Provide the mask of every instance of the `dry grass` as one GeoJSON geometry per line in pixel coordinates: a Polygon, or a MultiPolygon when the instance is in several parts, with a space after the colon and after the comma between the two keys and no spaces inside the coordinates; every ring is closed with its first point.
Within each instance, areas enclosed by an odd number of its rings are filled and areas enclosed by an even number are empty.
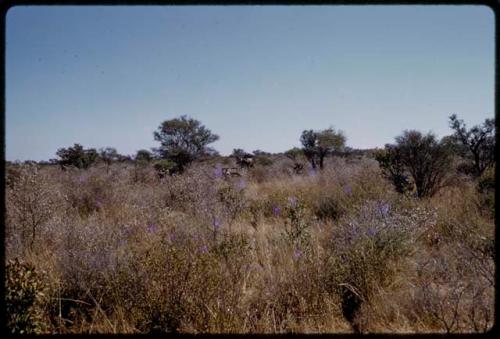
{"type": "Polygon", "coordinates": [[[169,332],[210,333],[345,333],[354,331],[384,333],[449,332],[483,332],[493,325],[494,265],[494,221],[486,209],[474,182],[463,178],[430,199],[417,199],[397,194],[381,176],[377,163],[371,159],[348,161],[329,158],[325,171],[314,174],[292,175],[288,163],[278,160],[271,166],[252,168],[240,178],[215,178],[213,165],[197,164],[184,175],[158,180],[150,167],[139,170],[131,165],[114,164],[108,174],[105,167],[95,167],[85,171],[70,170],[63,172],[56,168],[18,167],[19,177],[6,190],[6,259],[20,258],[33,264],[43,275],[48,287],[43,306],[45,333],[146,333],[169,332]]]}

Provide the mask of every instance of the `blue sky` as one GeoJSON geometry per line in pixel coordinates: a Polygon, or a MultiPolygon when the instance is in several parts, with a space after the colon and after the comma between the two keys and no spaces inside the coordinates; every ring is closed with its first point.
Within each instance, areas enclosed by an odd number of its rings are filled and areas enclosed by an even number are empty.
{"type": "Polygon", "coordinates": [[[345,132],[348,146],[359,148],[382,147],[405,129],[432,131],[440,137],[451,133],[446,118],[455,112],[471,126],[494,116],[494,13],[486,6],[178,6],[131,7],[121,6],[25,6],[11,8],[6,16],[6,160],[45,160],[55,157],[56,149],[80,143],[86,147],[115,147],[121,154],[134,154],[137,150],[158,146],[152,135],[162,121],[183,115],[198,119],[221,138],[213,146],[222,154],[228,154],[235,148],[280,152],[299,145],[300,134],[305,129],[323,129],[332,126],[345,132]]]}

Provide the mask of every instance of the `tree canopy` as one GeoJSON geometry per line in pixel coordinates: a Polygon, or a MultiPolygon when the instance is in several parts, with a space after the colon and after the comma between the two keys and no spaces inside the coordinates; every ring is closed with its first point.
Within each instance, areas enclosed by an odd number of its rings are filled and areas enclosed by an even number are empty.
{"type": "Polygon", "coordinates": [[[184,115],[179,118],[164,121],[154,133],[154,139],[160,142],[160,147],[155,149],[155,151],[161,159],[170,160],[176,164],[175,172],[183,172],[186,166],[196,159],[204,155],[216,153],[213,149],[208,147],[208,145],[218,140],[219,136],[214,134],[197,120],[188,117],[184,115]]]}
{"type": "Polygon", "coordinates": [[[61,167],[69,166],[73,166],[80,169],[85,169],[89,167],[97,160],[98,154],[96,150],[92,148],[90,149],[84,149],[82,145],[75,143],[73,147],[63,148],[58,149],[56,155],[61,159],[57,161],[61,167]]]}
{"type": "Polygon", "coordinates": [[[320,170],[324,168],[324,160],[327,155],[341,150],[345,147],[346,137],[342,131],[336,131],[331,127],[322,131],[307,130],[303,130],[300,140],[303,146],[303,153],[310,162],[312,167],[315,169],[319,163],[320,170]]]}
{"type": "Polygon", "coordinates": [[[392,145],[388,143],[385,147],[385,151],[378,154],[376,158],[380,165],[384,174],[391,179],[397,190],[401,192],[409,187],[408,175],[412,177],[416,190],[417,197],[433,196],[446,183],[446,179],[451,169],[451,151],[447,144],[437,140],[435,135],[431,133],[424,135],[421,132],[413,130],[406,130],[400,135],[395,138],[396,143],[392,145]]]}
{"type": "Polygon", "coordinates": [[[463,120],[459,120],[456,114],[450,115],[450,127],[455,131],[453,136],[458,143],[464,146],[465,151],[463,155],[470,160],[472,169],[471,172],[476,176],[481,176],[486,169],[494,164],[495,160],[495,119],[486,119],[483,124],[474,126],[468,130],[463,120]]]}

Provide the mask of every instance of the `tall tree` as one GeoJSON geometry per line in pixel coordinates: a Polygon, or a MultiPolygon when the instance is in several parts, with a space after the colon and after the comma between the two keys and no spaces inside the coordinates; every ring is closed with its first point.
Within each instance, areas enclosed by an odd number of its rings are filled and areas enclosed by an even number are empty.
{"type": "Polygon", "coordinates": [[[346,138],[342,131],[336,131],[331,127],[322,131],[304,130],[301,136],[300,140],[303,146],[303,152],[313,168],[314,170],[319,162],[320,169],[324,169],[324,159],[329,154],[340,151],[345,147],[346,138]]]}
{"type": "Polygon", "coordinates": [[[150,151],[144,149],[140,149],[142,150],[137,151],[135,158],[135,159],[137,162],[146,163],[150,162],[153,158],[153,156],[150,151]]]}
{"type": "Polygon", "coordinates": [[[213,153],[215,151],[207,146],[220,138],[202,125],[200,121],[190,118],[184,115],[179,118],[168,120],[163,122],[154,133],[154,139],[160,142],[161,146],[154,151],[163,159],[169,160],[175,163],[177,167],[172,171],[182,173],[187,165],[196,159],[204,155],[213,153]]]}
{"type": "Polygon", "coordinates": [[[332,127],[317,133],[317,153],[318,153],[320,169],[324,169],[324,158],[329,154],[340,151],[344,148],[346,139],[342,131],[335,131],[332,127]]]}
{"type": "Polygon", "coordinates": [[[312,130],[304,130],[301,135],[300,140],[303,146],[303,152],[308,161],[310,162],[313,169],[316,169],[317,165],[316,164],[317,151],[316,147],[317,137],[317,133],[312,130]]]}
{"type": "Polygon", "coordinates": [[[82,145],[75,143],[73,147],[63,148],[58,149],[56,155],[61,159],[57,161],[62,168],[66,166],[73,166],[80,169],[85,169],[89,167],[97,160],[98,154],[96,150],[92,148],[90,149],[84,149],[82,145]]]}
{"type": "Polygon", "coordinates": [[[105,147],[107,148],[103,148],[99,149],[98,156],[99,154],[100,159],[106,163],[106,167],[108,173],[109,172],[109,168],[112,162],[116,161],[119,159],[119,155],[116,149],[111,147],[105,147]]]}
{"type": "Polygon", "coordinates": [[[461,145],[465,146],[466,152],[465,156],[471,161],[472,173],[477,177],[481,176],[484,171],[495,163],[495,119],[485,119],[483,124],[474,126],[468,130],[463,120],[459,120],[456,114],[454,114],[449,117],[450,121],[450,126],[454,131],[454,137],[461,145]]]}

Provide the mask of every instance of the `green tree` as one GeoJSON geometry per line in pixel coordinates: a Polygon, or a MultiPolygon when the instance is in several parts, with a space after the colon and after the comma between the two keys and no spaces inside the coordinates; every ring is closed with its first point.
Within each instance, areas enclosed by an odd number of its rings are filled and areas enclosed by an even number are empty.
{"type": "Polygon", "coordinates": [[[308,161],[310,162],[313,169],[316,169],[317,165],[316,164],[317,151],[316,147],[317,139],[317,133],[312,130],[304,130],[301,135],[300,140],[303,146],[303,152],[308,161]]]}
{"type": "Polygon", "coordinates": [[[111,164],[119,159],[119,155],[116,149],[111,147],[106,147],[108,148],[103,148],[99,149],[98,155],[101,160],[105,163],[106,163],[107,172],[109,172],[109,168],[111,164]]]}
{"type": "Polygon", "coordinates": [[[165,121],[161,124],[156,132],[154,132],[154,139],[160,142],[161,146],[155,150],[161,159],[169,160],[177,165],[170,173],[177,172],[182,173],[186,167],[195,160],[203,156],[215,152],[208,145],[218,140],[218,136],[214,134],[198,121],[186,116],[165,121]]]}
{"type": "Polygon", "coordinates": [[[247,153],[247,152],[240,148],[236,148],[235,150],[234,148],[231,154],[231,157],[238,158],[243,158],[247,153]]]}
{"type": "Polygon", "coordinates": [[[92,148],[90,149],[84,149],[82,145],[75,143],[73,147],[63,148],[58,149],[56,155],[61,159],[57,161],[61,167],[64,168],[67,166],[73,166],[80,169],[85,169],[91,166],[98,158],[98,154],[96,150],[92,148]]]}
{"type": "Polygon", "coordinates": [[[317,133],[317,153],[318,153],[320,169],[323,169],[324,165],[324,158],[329,154],[342,151],[345,145],[346,138],[342,131],[335,131],[332,127],[317,133]]]}
{"type": "Polygon", "coordinates": [[[149,151],[144,149],[140,149],[142,150],[137,151],[135,158],[136,161],[143,163],[147,163],[153,160],[153,154],[149,151]]]}
{"type": "Polygon", "coordinates": [[[310,165],[315,169],[319,163],[320,170],[324,168],[324,160],[327,155],[336,152],[340,152],[345,146],[346,138],[342,131],[336,131],[331,127],[322,131],[304,130],[301,136],[300,140],[303,146],[303,153],[311,164],[310,165]]]}
{"type": "Polygon", "coordinates": [[[304,155],[304,151],[301,149],[297,147],[295,147],[291,149],[286,151],[284,154],[285,156],[295,162],[299,161],[301,157],[305,156],[304,155]]]}
{"type": "Polygon", "coordinates": [[[441,188],[446,184],[447,175],[451,172],[452,158],[452,153],[447,145],[443,141],[439,142],[433,134],[429,133],[425,135],[418,131],[413,130],[407,131],[395,138],[396,144],[392,145],[389,144],[385,146],[385,157],[380,155],[377,159],[384,173],[388,173],[390,178],[398,191],[404,189],[407,183],[406,179],[407,173],[411,177],[416,189],[416,195],[420,198],[434,195],[441,188]]]}
{"type": "Polygon", "coordinates": [[[459,120],[456,114],[454,114],[449,117],[450,121],[450,126],[454,131],[454,139],[465,148],[464,156],[471,162],[471,171],[474,176],[480,177],[484,171],[495,163],[495,119],[486,119],[483,124],[474,126],[468,130],[463,120],[459,120]]]}

